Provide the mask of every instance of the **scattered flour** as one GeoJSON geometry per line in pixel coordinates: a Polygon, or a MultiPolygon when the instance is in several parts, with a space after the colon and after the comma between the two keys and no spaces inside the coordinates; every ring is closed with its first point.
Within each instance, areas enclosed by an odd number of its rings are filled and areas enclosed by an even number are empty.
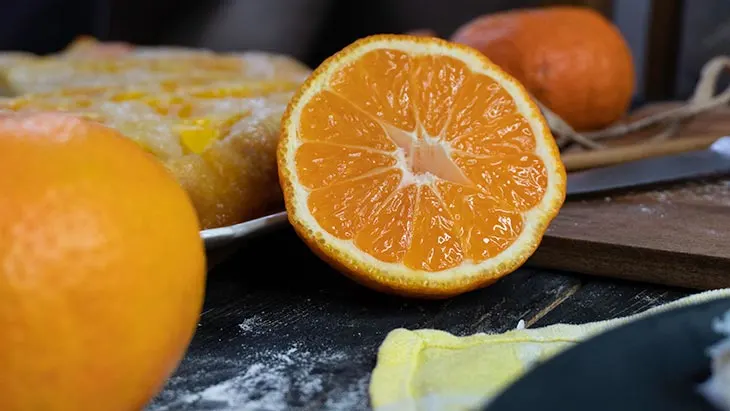
{"type": "Polygon", "coordinates": [[[724,206],[730,206],[730,180],[723,180],[711,182],[690,182],[686,183],[679,188],[656,191],[649,194],[652,198],[660,203],[671,204],[676,199],[685,202],[691,202],[706,203],[724,206]]]}
{"type": "Polygon", "coordinates": [[[256,330],[258,322],[259,323],[260,322],[258,316],[253,316],[251,317],[246,319],[238,325],[240,329],[244,332],[252,332],[256,330]]]}
{"type": "Polygon", "coordinates": [[[367,400],[370,377],[366,376],[361,378],[352,386],[348,390],[337,392],[336,395],[329,397],[322,408],[324,410],[346,411],[355,410],[362,410],[367,409],[368,404],[367,400]]]}
{"type": "Polygon", "coordinates": [[[650,214],[654,212],[654,209],[643,204],[641,204],[640,203],[639,208],[643,213],[650,213],[650,214]]]}
{"type": "Polygon", "coordinates": [[[238,364],[237,370],[223,380],[196,392],[180,391],[174,392],[165,405],[150,409],[149,411],[180,411],[185,410],[234,411],[272,411],[298,409],[349,410],[367,409],[367,388],[369,376],[354,380],[346,390],[342,389],[341,377],[331,371],[347,369],[347,356],[342,352],[333,351],[315,354],[301,349],[296,345],[292,345],[286,350],[261,352],[246,365],[238,364]]]}

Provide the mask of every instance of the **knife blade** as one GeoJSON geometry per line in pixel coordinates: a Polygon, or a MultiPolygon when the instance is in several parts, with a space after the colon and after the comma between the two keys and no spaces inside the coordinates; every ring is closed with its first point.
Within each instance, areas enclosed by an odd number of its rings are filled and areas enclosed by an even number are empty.
{"type": "Polygon", "coordinates": [[[636,188],[654,184],[675,182],[730,174],[730,136],[718,138],[708,149],[684,152],[677,154],[643,159],[624,163],[616,165],[569,173],[567,180],[567,196],[589,194],[620,189],[636,188]]]}

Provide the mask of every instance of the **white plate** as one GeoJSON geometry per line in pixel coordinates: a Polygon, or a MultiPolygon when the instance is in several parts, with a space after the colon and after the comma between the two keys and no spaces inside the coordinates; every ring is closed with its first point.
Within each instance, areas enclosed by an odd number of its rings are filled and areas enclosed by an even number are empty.
{"type": "Polygon", "coordinates": [[[204,230],[200,232],[205,243],[206,249],[213,249],[227,245],[234,241],[267,231],[273,228],[282,226],[288,222],[286,211],[277,213],[234,225],[204,230]]]}

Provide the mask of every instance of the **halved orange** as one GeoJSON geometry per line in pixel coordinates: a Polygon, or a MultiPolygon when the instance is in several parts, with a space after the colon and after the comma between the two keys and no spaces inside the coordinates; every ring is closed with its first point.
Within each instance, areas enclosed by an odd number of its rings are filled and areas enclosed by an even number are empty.
{"type": "Polygon", "coordinates": [[[550,221],[556,216],[565,199],[566,177],[557,146],[542,115],[522,85],[474,49],[435,38],[400,35],[375,35],[356,41],[322,63],[293,97],[282,120],[282,132],[277,154],[280,178],[289,219],[296,231],[315,253],[351,278],[374,289],[408,296],[447,297],[488,285],[521,266],[536,249],[550,221]]]}

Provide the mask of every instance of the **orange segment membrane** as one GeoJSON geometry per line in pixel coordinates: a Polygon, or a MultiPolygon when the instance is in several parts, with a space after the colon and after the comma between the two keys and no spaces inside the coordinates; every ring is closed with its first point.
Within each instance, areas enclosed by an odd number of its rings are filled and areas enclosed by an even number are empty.
{"type": "Polygon", "coordinates": [[[395,157],[385,153],[360,148],[322,143],[304,143],[298,149],[295,160],[300,181],[305,187],[313,189],[324,187],[328,185],[354,178],[379,169],[395,166],[396,162],[395,157]]]}
{"type": "Polygon", "coordinates": [[[358,61],[347,66],[334,75],[330,83],[330,88],[338,94],[375,118],[406,131],[414,131],[416,123],[414,108],[411,103],[410,67],[411,63],[410,57],[405,53],[400,51],[380,49],[370,52],[360,57],[358,61]]]}
{"type": "Polygon", "coordinates": [[[457,153],[453,153],[452,158],[456,164],[477,187],[490,196],[499,199],[504,206],[519,211],[525,211],[537,205],[544,196],[547,185],[547,174],[544,164],[540,158],[533,154],[524,154],[504,156],[480,157],[457,153]]]}
{"type": "Polygon", "coordinates": [[[352,239],[370,219],[374,211],[398,186],[402,178],[402,172],[394,168],[378,174],[330,186],[311,192],[308,199],[308,207],[320,226],[326,231],[334,236],[345,240],[352,239]]]}
{"type": "Polygon", "coordinates": [[[448,141],[469,136],[477,136],[488,140],[488,136],[492,134],[498,129],[510,124],[505,122],[516,109],[514,101],[510,95],[495,81],[485,75],[477,74],[471,74],[461,89],[455,105],[449,123],[443,136],[444,140],[448,141]]]}
{"type": "Polygon", "coordinates": [[[354,241],[356,246],[379,260],[387,262],[401,262],[410,244],[413,231],[413,219],[418,189],[416,185],[408,185],[398,190],[375,212],[370,220],[355,237],[354,241]]]}
{"type": "Polygon", "coordinates": [[[460,264],[464,258],[460,234],[457,230],[452,216],[435,192],[428,186],[420,186],[417,207],[413,227],[413,237],[410,247],[404,257],[403,262],[408,268],[430,271],[438,271],[454,267],[460,264]]]}
{"type": "Polygon", "coordinates": [[[328,91],[322,91],[313,97],[303,109],[300,120],[299,134],[301,139],[307,141],[316,141],[371,148],[376,150],[391,151],[395,150],[396,146],[386,134],[382,126],[369,115],[359,110],[346,100],[328,91]]]}
{"type": "Polygon", "coordinates": [[[527,119],[519,113],[512,97],[491,77],[470,71],[463,62],[448,56],[410,56],[400,51],[380,49],[369,52],[332,75],[328,89],[318,92],[304,107],[300,116],[299,133],[302,144],[297,150],[295,161],[300,182],[310,190],[308,206],[315,219],[325,231],[338,238],[352,241],[359,249],[384,262],[401,263],[410,269],[434,272],[456,267],[465,262],[478,263],[498,255],[516,241],[523,230],[523,212],[537,205],[544,196],[547,185],[547,172],[541,159],[533,153],[537,143],[527,119]],[[406,163],[407,170],[400,171],[396,156],[406,163]],[[403,180],[407,174],[417,178],[403,180]]]}
{"type": "Polygon", "coordinates": [[[464,63],[451,57],[441,56],[415,56],[412,71],[412,83],[416,86],[410,88],[412,98],[416,106],[416,112],[418,120],[426,133],[433,137],[441,135],[449,119],[456,101],[457,95],[462,86],[469,76],[469,70],[464,63]]]}
{"type": "Polygon", "coordinates": [[[477,155],[517,154],[523,152],[533,152],[535,148],[535,141],[534,136],[528,122],[522,115],[517,113],[506,116],[500,123],[500,124],[489,130],[489,134],[466,134],[451,141],[450,146],[454,149],[477,155]]]}
{"type": "Polygon", "coordinates": [[[497,255],[513,243],[522,231],[523,227],[523,220],[520,213],[504,209],[498,200],[476,189],[447,182],[437,182],[436,186],[447,209],[454,217],[457,235],[461,240],[465,258],[477,263],[497,255]]]}

